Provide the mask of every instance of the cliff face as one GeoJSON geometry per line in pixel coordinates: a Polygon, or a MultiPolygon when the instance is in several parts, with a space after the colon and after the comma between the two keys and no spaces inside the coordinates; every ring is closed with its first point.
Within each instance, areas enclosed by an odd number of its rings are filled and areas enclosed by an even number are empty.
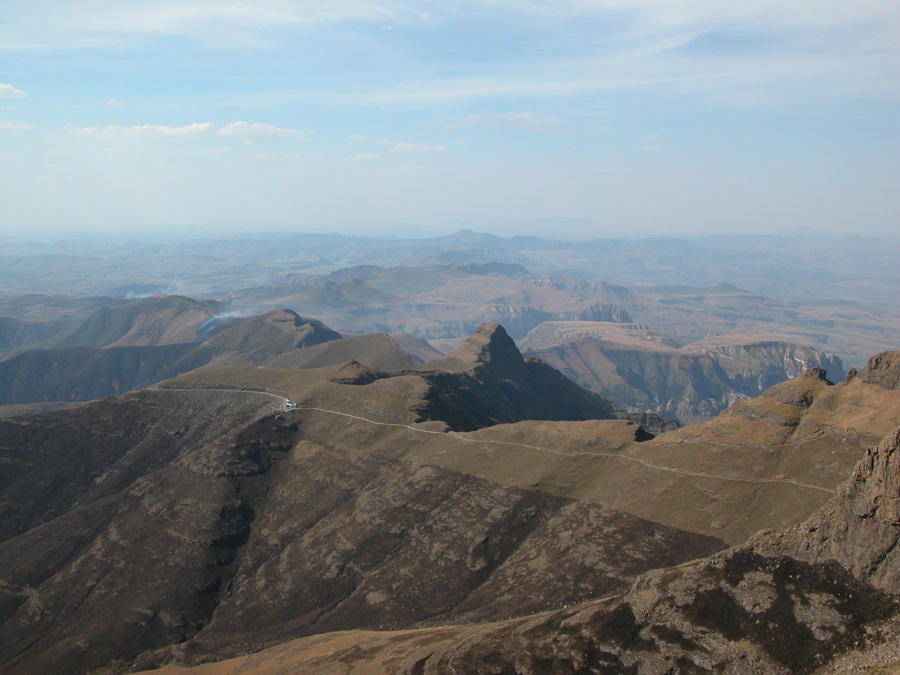
{"type": "Polygon", "coordinates": [[[893,390],[900,388],[900,353],[891,351],[878,354],[869,359],[865,367],[859,374],[859,378],[865,382],[878,385],[886,389],[893,390]]]}
{"type": "Polygon", "coordinates": [[[749,395],[756,395],[769,387],[789,379],[794,379],[804,374],[808,368],[817,367],[825,369],[836,382],[843,379],[845,374],[840,358],[827,355],[818,350],[801,345],[778,341],[766,341],[741,344],[714,344],[715,337],[687,345],[685,351],[701,353],[712,358],[727,376],[730,383],[737,391],[749,395]]]}
{"type": "Polygon", "coordinates": [[[677,428],[677,423],[652,415],[631,415],[609,399],[583,388],[540,360],[522,355],[503,327],[496,323],[482,324],[463,345],[446,357],[423,365],[423,374],[433,385],[427,404],[418,411],[423,419],[441,419],[457,430],[470,430],[490,425],[519,421],[524,419],[545,420],[629,419],[637,422],[651,433],[677,428]]]}
{"type": "Polygon", "coordinates": [[[736,340],[730,345],[725,338],[708,339],[682,348],[637,335],[628,343],[587,337],[533,350],[534,355],[553,366],[581,385],[627,406],[690,422],[700,421],[714,417],[734,402],[755,397],[773,385],[799,377],[810,367],[825,368],[836,381],[844,377],[843,367],[839,359],[808,347],[782,342],[736,340]]]}

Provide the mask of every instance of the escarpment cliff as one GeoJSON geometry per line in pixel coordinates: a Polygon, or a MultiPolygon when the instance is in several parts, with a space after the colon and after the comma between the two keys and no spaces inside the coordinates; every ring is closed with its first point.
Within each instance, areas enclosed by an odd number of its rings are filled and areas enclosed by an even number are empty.
{"type": "Polygon", "coordinates": [[[810,367],[825,368],[836,381],[844,378],[844,369],[839,359],[809,347],[785,342],[737,335],[713,337],[684,345],[673,336],[633,325],[592,324],[588,322],[547,323],[534,329],[523,342],[532,354],[556,368],[581,385],[633,409],[652,412],[686,422],[701,421],[715,416],[734,402],[758,396],[768,388],[783,381],[799,377],[810,367]]]}

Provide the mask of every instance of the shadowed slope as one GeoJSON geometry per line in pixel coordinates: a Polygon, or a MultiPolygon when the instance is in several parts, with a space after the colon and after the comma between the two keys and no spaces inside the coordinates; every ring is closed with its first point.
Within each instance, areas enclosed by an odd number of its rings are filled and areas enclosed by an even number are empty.
{"type": "Polygon", "coordinates": [[[261,675],[289,668],[327,674],[339,673],[548,672],[608,673],[613,672],[745,673],[758,675],[856,671],[876,663],[887,664],[882,672],[896,672],[899,663],[890,664],[890,641],[896,641],[900,586],[896,550],[900,529],[897,509],[900,469],[900,426],[864,457],[840,492],[804,524],[785,532],[760,534],[750,545],[719,553],[706,560],[644,574],[624,596],[497,623],[389,633],[347,632],[284,644],[251,657],[191,669],[163,668],[160,675],[213,675],[236,672],[261,675]],[[889,656],[866,661],[883,647],[889,656]],[[834,659],[840,659],[836,670],[826,668],[834,659]]]}
{"type": "Polygon", "coordinates": [[[581,420],[588,419],[614,419],[626,415],[615,404],[574,384],[553,368],[535,359],[522,356],[513,341],[498,323],[484,324],[460,347],[444,358],[424,364],[421,371],[426,379],[434,385],[427,410],[420,413],[426,419],[442,419],[458,430],[469,430],[494,424],[529,419],[581,420]],[[471,408],[471,400],[479,402],[471,408]]]}

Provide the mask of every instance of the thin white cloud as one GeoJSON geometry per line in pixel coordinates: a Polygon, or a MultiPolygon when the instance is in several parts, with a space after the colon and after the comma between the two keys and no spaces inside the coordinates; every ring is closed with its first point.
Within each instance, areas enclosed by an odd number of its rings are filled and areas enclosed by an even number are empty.
{"type": "Polygon", "coordinates": [[[23,99],[27,97],[27,94],[23,91],[7,83],[0,83],[0,98],[4,98],[23,99]]]}
{"type": "Polygon", "coordinates": [[[215,127],[210,123],[193,123],[187,125],[176,127],[164,125],[154,125],[148,124],[132,126],[109,125],[104,127],[76,127],[68,124],[67,129],[72,133],[83,135],[93,135],[139,137],[143,136],[170,137],[194,137],[210,133],[215,127]]]}
{"type": "Polygon", "coordinates": [[[429,144],[406,142],[397,142],[392,149],[395,152],[442,152],[446,150],[446,145],[440,144],[429,144]]]}
{"type": "Polygon", "coordinates": [[[18,134],[36,129],[36,126],[20,122],[9,122],[0,120],[0,134],[18,134]]]}
{"type": "Polygon", "coordinates": [[[441,118],[432,122],[433,125],[449,129],[466,128],[509,127],[520,127],[537,131],[555,131],[567,128],[560,120],[550,117],[540,117],[529,111],[500,114],[475,114],[459,118],[441,118]]]}
{"type": "Polygon", "coordinates": [[[110,106],[123,106],[127,104],[114,97],[110,97],[103,101],[104,104],[110,106]]]}
{"type": "Polygon", "coordinates": [[[75,3],[65,0],[46,0],[38,5],[28,2],[11,0],[12,8],[4,7],[10,40],[5,40],[0,49],[106,48],[125,45],[146,36],[181,35],[204,41],[216,36],[227,38],[232,47],[262,42],[256,34],[267,29],[314,24],[357,21],[398,24],[427,19],[429,14],[402,0],[330,0],[325,3],[306,0],[135,0],[125,3],[115,0],[85,0],[75,3]]]}
{"type": "Polygon", "coordinates": [[[102,127],[77,127],[73,125],[67,125],[67,130],[71,133],[82,135],[96,135],[112,137],[174,137],[189,138],[210,135],[238,138],[246,138],[270,136],[296,138],[304,138],[309,134],[297,130],[287,129],[264,123],[252,123],[237,121],[220,127],[208,122],[200,122],[177,126],[147,124],[130,126],[110,125],[102,127]]]}
{"type": "Polygon", "coordinates": [[[255,137],[264,136],[273,136],[297,138],[305,138],[308,134],[304,132],[296,130],[282,128],[264,123],[250,123],[243,121],[238,121],[226,125],[220,128],[216,133],[223,136],[255,137]]]}

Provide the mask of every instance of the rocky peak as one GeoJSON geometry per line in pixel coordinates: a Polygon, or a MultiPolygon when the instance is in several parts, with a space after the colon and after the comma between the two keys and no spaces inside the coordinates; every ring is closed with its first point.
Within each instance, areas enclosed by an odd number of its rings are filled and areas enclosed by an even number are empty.
{"type": "Polygon", "coordinates": [[[874,450],[870,450],[865,461],[857,467],[854,477],[856,483],[865,483],[868,489],[866,493],[870,505],[869,512],[872,517],[894,526],[900,527],[900,427],[898,427],[881,442],[874,450]]]}
{"type": "Polygon", "coordinates": [[[890,390],[900,389],[900,351],[886,351],[871,357],[858,376],[860,380],[870,384],[874,384],[890,390]]]}
{"type": "Polygon", "coordinates": [[[449,354],[447,358],[475,364],[482,363],[500,366],[519,364],[523,362],[523,358],[514,341],[499,323],[486,323],[479,326],[475,332],[468,338],[464,344],[449,354]]]}
{"type": "Polygon", "coordinates": [[[826,378],[827,372],[823,367],[810,367],[803,373],[802,379],[807,380],[826,382],[829,385],[834,384],[826,378]]]}

